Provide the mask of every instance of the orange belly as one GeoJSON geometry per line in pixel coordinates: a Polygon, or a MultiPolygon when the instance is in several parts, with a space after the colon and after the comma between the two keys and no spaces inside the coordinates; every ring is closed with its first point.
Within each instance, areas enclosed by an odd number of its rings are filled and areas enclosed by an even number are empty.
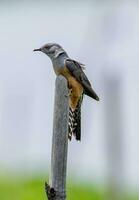
{"type": "Polygon", "coordinates": [[[78,105],[79,100],[83,92],[83,88],[81,84],[74,78],[66,67],[63,68],[63,69],[59,71],[59,74],[63,75],[67,80],[68,82],[68,86],[71,91],[70,94],[69,100],[69,104],[73,111],[75,110],[77,105],[78,105]]]}
{"type": "Polygon", "coordinates": [[[68,80],[69,88],[71,88],[71,92],[69,100],[70,106],[71,107],[73,111],[75,110],[77,105],[78,105],[79,100],[83,92],[83,88],[81,84],[73,77],[69,77],[68,80]]]}

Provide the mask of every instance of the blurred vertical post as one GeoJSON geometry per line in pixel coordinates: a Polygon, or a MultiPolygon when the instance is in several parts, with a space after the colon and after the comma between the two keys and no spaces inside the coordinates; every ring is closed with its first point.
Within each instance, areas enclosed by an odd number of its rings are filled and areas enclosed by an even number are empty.
{"type": "Polygon", "coordinates": [[[107,149],[108,165],[108,179],[109,189],[107,199],[119,200],[123,199],[123,145],[122,138],[123,134],[122,125],[123,121],[122,120],[122,101],[122,94],[121,90],[122,86],[120,74],[119,72],[112,72],[109,67],[107,71],[107,75],[104,76],[105,80],[105,98],[106,104],[105,108],[106,108],[105,112],[106,132],[106,145],[107,149]]]}
{"type": "Polygon", "coordinates": [[[67,160],[68,140],[68,115],[69,111],[68,104],[68,92],[67,83],[66,79],[62,76],[58,76],[56,79],[55,90],[55,98],[54,111],[53,132],[52,144],[51,163],[51,174],[49,182],[50,185],[46,184],[46,191],[48,199],[49,200],[65,200],[66,198],[66,178],[67,160]]]}

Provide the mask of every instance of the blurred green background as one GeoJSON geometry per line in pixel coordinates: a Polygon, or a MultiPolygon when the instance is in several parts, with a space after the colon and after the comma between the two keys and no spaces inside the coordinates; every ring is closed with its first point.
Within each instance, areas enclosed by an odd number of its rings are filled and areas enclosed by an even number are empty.
{"type": "MultiPolygon", "coordinates": [[[[3,200],[33,200],[37,199],[38,200],[42,200],[47,199],[46,196],[44,188],[44,184],[47,179],[49,178],[41,175],[37,176],[20,176],[12,175],[8,174],[10,175],[0,175],[0,199],[3,200]]],[[[76,180],[72,179],[72,183],[69,179],[67,186],[67,194],[68,200],[105,200],[110,199],[111,196],[113,200],[117,198],[117,194],[112,194],[112,190],[110,190],[110,187],[103,186],[97,185],[90,183],[77,182],[76,180]]],[[[132,190],[128,191],[121,196],[121,193],[119,199],[132,200],[137,200],[139,199],[139,195],[136,193],[130,191],[132,190]]]]}

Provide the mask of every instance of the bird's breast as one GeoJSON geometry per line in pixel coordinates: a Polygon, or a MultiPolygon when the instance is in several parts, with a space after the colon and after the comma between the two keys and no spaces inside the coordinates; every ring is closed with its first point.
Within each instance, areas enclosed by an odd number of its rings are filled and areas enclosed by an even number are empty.
{"type": "Polygon", "coordinates": [[[75,110],[77,105],[78,105],[78,102],[83,93],[83,86],[75,79],[67,68],[66,66],[62,68],[57,72],[62,75],[67,79],[68,83],[68,86],[70,90],[71,88],[71,92],[69,100],[70,106],[73,110],[75,110]]]}

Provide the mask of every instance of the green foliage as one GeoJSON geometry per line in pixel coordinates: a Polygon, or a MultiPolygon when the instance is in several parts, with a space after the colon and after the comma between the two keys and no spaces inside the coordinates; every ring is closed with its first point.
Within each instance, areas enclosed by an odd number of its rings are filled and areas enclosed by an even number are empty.
{"type": "MultiPolygon", "coordinates": [[[[0,200],[43,200],[47,199],[44,191],[44,187],[45,177],[28,177],[27,179],[27,176],[23,177],[7,176],[1,177],[0,175],[0,200]]],[[[99,188],[100,187],[88,185],[80,183],[72,184],[74,183],[69,183],[67,187],[68,193],[68,199],[66,200],[104,200],[106,196],[106,192],[99,188]]],[[[134,195],[130,195],[125,199],[130,200],[135,200],[139,199],[137,196],[135,197],[132,196],[134,195]]]]}
{"type": "Polygon", "coordinates": [[[36,200],[34,199],[40,200],[45,199],[45,196],[43,188],[44,183],[43,183],[42,179],[38,178],[18,178],[9,176],[11,177],[9,178],[2,178],[0,181],[0,200],[36,200]]]}

